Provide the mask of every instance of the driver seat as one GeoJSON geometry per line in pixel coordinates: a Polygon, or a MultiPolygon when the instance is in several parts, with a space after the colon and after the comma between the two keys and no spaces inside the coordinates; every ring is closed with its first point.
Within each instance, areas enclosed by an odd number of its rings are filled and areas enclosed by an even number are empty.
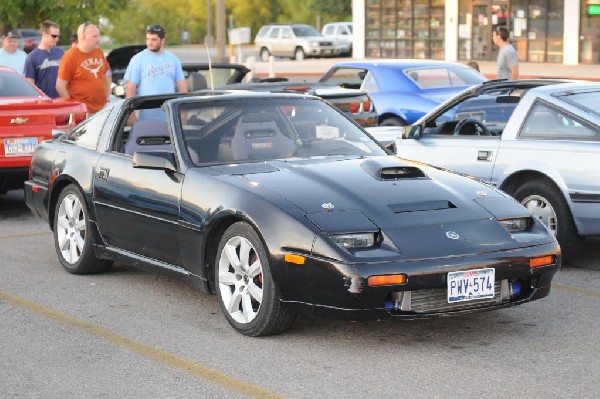
{"type": "Polygon", "coordinates": [[[231,141],[231,151],[234,161],[256,159],[263,159],[284,158],[292,155],[296,148],[296,143],[292,140],[281,133],[276,122],[279,116],[274,112],[262,112],[242,115],[237,124],[234,135],[231,141]]]}

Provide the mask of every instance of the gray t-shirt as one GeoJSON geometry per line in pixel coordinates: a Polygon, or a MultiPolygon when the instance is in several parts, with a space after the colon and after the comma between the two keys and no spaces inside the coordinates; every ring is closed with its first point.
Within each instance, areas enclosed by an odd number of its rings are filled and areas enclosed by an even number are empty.
{"type": "Polygon", "coordinates": [[[517,53],[515,49],[511,44],[507,44],[507,45],[501,48],[498,53],[497,64],[497,79],[510,79],[511,75],[511,70],[510,68],[518,66],[519,62],[517,53]]]}

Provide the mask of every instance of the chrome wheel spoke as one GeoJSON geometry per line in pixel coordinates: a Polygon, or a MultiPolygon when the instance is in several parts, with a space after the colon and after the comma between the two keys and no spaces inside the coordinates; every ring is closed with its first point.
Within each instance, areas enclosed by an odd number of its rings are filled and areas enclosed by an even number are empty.
{"type": "Polygon", "coordinates": [[[247,273],[250,278],[252,279],[262,273],[262,268],[259,260],[257,259],[253,264],[249,266],[247,273]]]}
{"type": "Polygon", "coordinates": [[[238,291],[234,291],[231,296],[227,305],[227,310],[229,314],[233,314],[234,313],[239,312],[239,307],[242,297],[238,291]]]}
{"type": "Polygon", "coordinates": [[[236,246],[229,244],[227,244],[224,248],[224,252],[226,256],[229,263],[238,274],[243,272],[241,265],[240,259],[238,257],[236,250],[236,246]]]}
{"type": "Polygon", "coordinates": [[[219,278],[219,282],[222,284],[229,286],[235,286],[236,282],[238,281],[236,278],[235,274],[227,272],[225,273],[220,273],[219,278]]]}
{"type": "Polygon", "coordinates": [[[260,304],[262,301],[263,290],[255,284],[251,282],[248,286],[248,291],[251,296],[260,304]]]}
{"type": "Polygon", "coordinates": [[[242,309],[243,317],[245,322],[249,322],[253,320],[256,316],[256,315],[252,307],[252,305],[251,296],[247,293],[245,293],[242,297],[242,309]]]}

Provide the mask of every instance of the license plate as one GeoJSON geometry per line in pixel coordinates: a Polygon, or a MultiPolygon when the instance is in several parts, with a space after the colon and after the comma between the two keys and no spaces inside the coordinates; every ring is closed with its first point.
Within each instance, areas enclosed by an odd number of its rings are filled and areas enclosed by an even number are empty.
{"type": "Polygon", "coordinates": [[[10,157],[25,156],[33,154],[38,142],[36,137],[31,137],[27,138],[12,138],[4,139],[4,152],[6,157],[10,157]]]}
{"type": "Polygon", "coordinates": [[[491,298],[494,296],[495,268],[486,268],[473,270],[452,272],[448,273],[447,285],[448,289],[448,303],[467,301],[486,298],[491,298]]]}

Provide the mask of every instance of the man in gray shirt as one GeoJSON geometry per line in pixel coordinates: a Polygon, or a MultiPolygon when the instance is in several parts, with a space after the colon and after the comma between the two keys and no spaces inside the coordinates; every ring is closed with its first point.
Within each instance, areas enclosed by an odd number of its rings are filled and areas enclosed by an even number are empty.
{"type": "Polygon", "coordinates": [[[499,48],[497,63],[497,72],[496,79],[509,79],[514,80],[519,79],[519,64],[517,52],[513,46],[508,42],[509,32],[505,27],[496,27],[493,32],[493,41],[499,48]]]}

